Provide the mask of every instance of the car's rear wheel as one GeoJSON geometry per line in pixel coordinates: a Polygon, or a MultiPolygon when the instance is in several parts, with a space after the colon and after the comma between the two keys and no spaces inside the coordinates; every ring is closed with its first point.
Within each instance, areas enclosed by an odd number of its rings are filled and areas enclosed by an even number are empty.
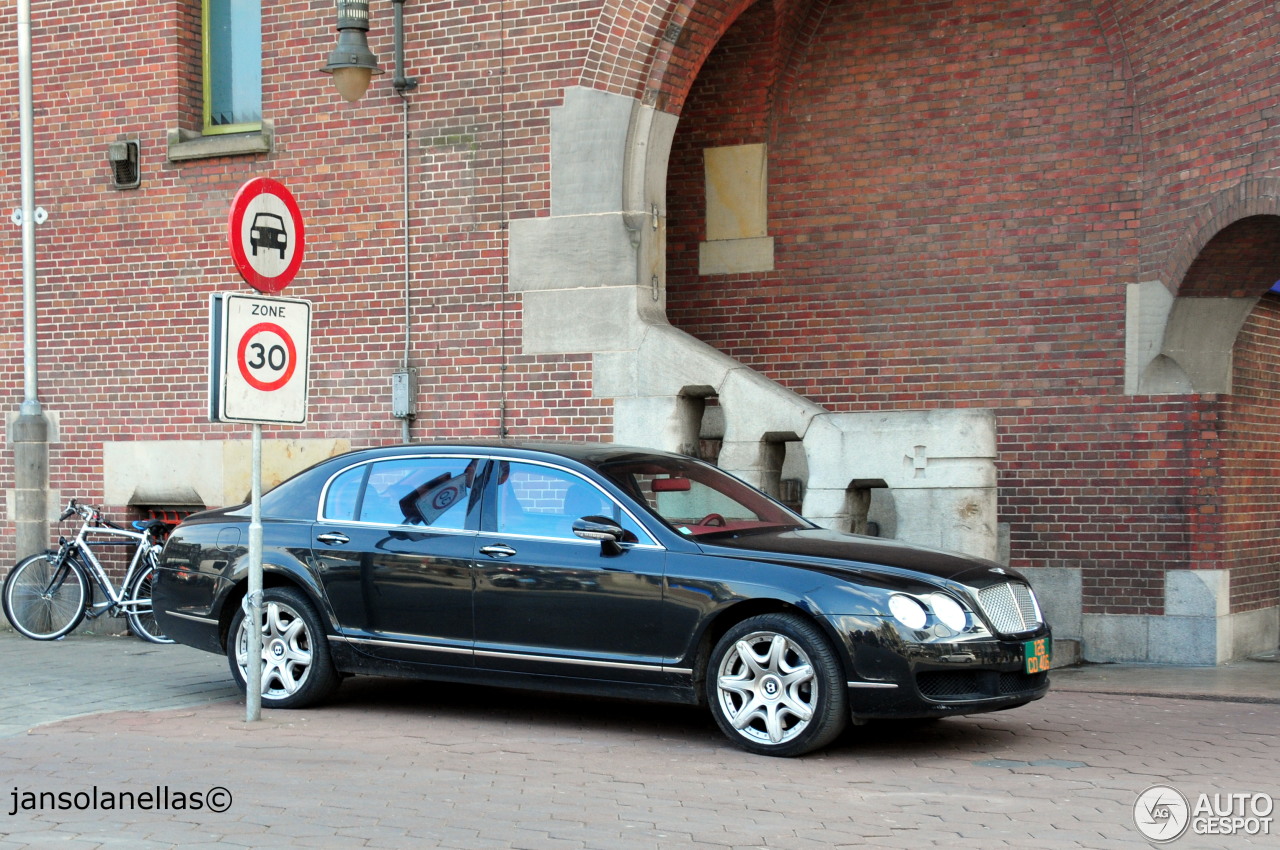
{"type": "MultiPolygon", "coordinates": [[[[299,708],[314,704],[331,694],[341,680],[334,668],[322,624],[309,600],[300,592],[291,588],[269,588],[263,592],[262,654],[263,662],[262,685],[262,706],[273,708],[299,708]]],[[[228,661],[235,681],[242,691],[246,690],[249,634],[248,619],[242,608],[234,617],[227,646],[228,661]]]]}
{"type": "Polygon", "coordinates": [[[733,743],[749,751],[772,756],[795,756],[826,746],[839,735],[847,723],[847,698],[840,663],[830,643],[814,624],[794,614],[776,613],[752,617],[731,628],[717,643],[710,657],[706,684],[708,701],[716,722],[733,743]]]}

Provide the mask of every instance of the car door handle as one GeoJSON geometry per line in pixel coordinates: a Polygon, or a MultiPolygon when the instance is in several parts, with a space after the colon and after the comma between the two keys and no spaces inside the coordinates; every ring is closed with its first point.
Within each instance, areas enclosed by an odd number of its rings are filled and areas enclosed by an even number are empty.
{"type": "Polygon", "coordinates": [[[318,535],[317,540],[328,545],[343,545],[349,543],[350,539],[346,535],[335,532],[329,532],[318,535]]]}
{"type": "Polygon", "coordinates": [[[504,544],[492,544],[480,548],[479,553],[496,558],[508,558],[517,554],[516,550],[511,547],[504,544]]]}

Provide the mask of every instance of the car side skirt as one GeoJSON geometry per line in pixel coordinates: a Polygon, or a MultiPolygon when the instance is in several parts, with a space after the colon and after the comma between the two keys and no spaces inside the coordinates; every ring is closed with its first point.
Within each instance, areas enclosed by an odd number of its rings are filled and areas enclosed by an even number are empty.
{"type": "MultiPolygon", "coordinates": [[[[361,651],[350,638],[330,635],[330,649],[335,665],[343,672],[361,675],[378,675],[535,690],[690,704],[700,702],[691,669],[574,659],[554,659],[562,663],[563,673],[532,673],[468,666],[461,664],[405,662],[372,657],[361,651]],[[614,668],[634,676],[638,669],[655,674],[654,681],[640,682],[601,677],[602,668],[614,668]],[[573,675],[574,666],[591,668],[592,676],[573,675]]],[[[541,662],[549,660],[543,656],[529,656],[541,662]]],[[[466,653],[458,654],[459,663],[466,653]]]]}

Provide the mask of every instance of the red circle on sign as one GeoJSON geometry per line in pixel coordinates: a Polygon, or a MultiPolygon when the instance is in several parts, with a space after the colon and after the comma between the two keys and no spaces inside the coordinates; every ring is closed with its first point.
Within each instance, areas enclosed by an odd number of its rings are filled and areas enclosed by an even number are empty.
{"type": "MultiPolygon", "coordinates": [[[[241,338],[237,352],[237,362],[241,375],[250,386],[264,392],[272,392],[286,385],[295,371],[297,361],[295,344],[286,331],[275,323],[260,323],[250,328],[241,338]],[[272,333],[279,337],[284,343],[287,350],[288,362],[282,377],[270,382],[261,381],[252,375],[246,357],[246,351],[251,340],[260,333],[272,333]]],[[[264,351],[264,362],[268,359],[264,351]]]]}
{"type": "Polygon", "coordinates": [[[244,279],[257,290],[269,294],[275,294],[283,290],[293,279],[301,265],[305,243],[304,227],[301,213],[296,201],[288,189],[271,178],[259,177],[246,182],[237,192],[232,203],[228,224],[229,245],[234,264],[244,279]],[[264,275],[256,269],[247,254],[243,229],[244,220],[251,203],[263,194],[273,195],[282,203],[289,215],[293,229],[293,253],[286,268],[274,276],[264,275]]]}

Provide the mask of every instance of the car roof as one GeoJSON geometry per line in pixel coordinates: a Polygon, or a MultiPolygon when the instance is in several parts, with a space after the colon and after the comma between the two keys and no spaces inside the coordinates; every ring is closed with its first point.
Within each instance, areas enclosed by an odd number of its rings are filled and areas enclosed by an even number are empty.
{"type": "Polygon", "coordinates": [[[627,459],[639,456],[658,456],[690,460],[686,456],[651,448],[588,441],[497,440],[479,441],[431,441],[360,449],[337,456],[351,460],[362,459],[366,457],[438,452],[453,454],[504,452],[508,453],[549,454],[594,466],[612,461],[627,459]]]}

